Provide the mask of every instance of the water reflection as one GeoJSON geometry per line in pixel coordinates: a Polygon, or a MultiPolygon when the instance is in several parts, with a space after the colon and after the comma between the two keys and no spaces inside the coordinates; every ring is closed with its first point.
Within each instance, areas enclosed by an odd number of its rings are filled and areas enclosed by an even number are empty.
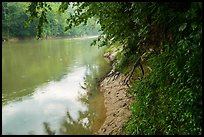
{"type": "MultiPolygon", "coordinates": [[[[28,134],[32,135],[41,134],[91,134],[95,132],[103,122],[105,115],[103,101],[103,97],[99,91],[98,93],[97,82],[99,79],[108,69],[107,63],[101,56],[96,48],[87,46],[60,46],[61,48],[50,45],[52,47],[46,47],[46,52],[38,51],[37,55],[41,61],[37,61],[27,54],[29,58],[23,59],[20,50],[14,51],[17,49],[4,51],[4,63],[2,73],[4,74],[2,78],[3,82],[3,87],[2,102],[5,102],[2,107],[2,134],[28,134]],[[14,62],[8,59],[16,58],[15,69],[11,67],[14,62]],[[5,54],[9,51],[17,57],[11,55],[9,56],[5,54]],[[7,68],[12,72],[8,73],[7,68]],[[25,63],[29,63],[26,66],[25,63]],[[24,76],[23,78],[19,76],[24,76]]],[[[32,53],[27,47],[26,53],[32,53]]],[[[40,47],[35,47],[34,50],[38,49],[40,47]]],[[[58,40],[56,44],[60,44],[58,40]]],[[[53,40],[52,44],[54,44],[53,40]]]]}
{"type": "Polygon", "coordinates": [[[92,40],[85,40],[79,41],[73,40],[61,39],[59,40],[33,41],[20,41],[16,43],[3,43],[2,52],[2,86],[3,104],[7,104],[8,102],[19,98],[23,96],[31,95],[34,90],[40,85],[49,81],[56,80],[60,80],[66,74],[73,69],[77,68],[79,66],[84,66],[88,62],[95,56],[98,52],[96,47],[90,47],[89,45],[92,40]]]}
{"type": "Polygon", "coordinates": [[[60,129],[60,133],[63,134],[71,134],[78,135],[82,134],[86,135],[91,134],[90,130],[89,121],[87,117],[87,113],[86,115],[87,112],[84,112],[86,113],[80,111],[79,114],[79,119],[75,120],[73,119],[69,113],[68,111],[67,115],[67,119],[62,121],[62,123],[60,129]]]}
{"type": "Polygon", "coordinates": [[[100,62],[95,61],[93,65],[89,64],[86,65],[86,75],[84,79],[84,83],[86,87],[87,92],[87,96],[83,96],[81,99],[87,104],[90,104],[88,105],[89,109],[88,108],[89,112],[88,118],[90,119],[90,126],[92,130],[92,133],[96,133],[99,129],[100,127],[103,123],[105,119],[105,110],[104,103],[103,105],[104,100],[103,96],[101,92],[99,92],[99,82],[104,75],[108,72],[109,72],[110,67],[108,67],[105,60],[103,60],[103,61],[99,63],[100,62]]]}
{"type": "MultiPolygon", "coordinates": [[[[79,87],[79,83],[83,83],[83,78],[85,71],[85,67],[81,67],[69,74],[64,76],[60,81],[52,81],[36,89],[33,96],[27,97],[22,101],[13,102],[7,105],[2,108],[2,117],[3,121],[2,126],[4,127],[3,134],[8,134],[11,132],[17,134],[26,134],[29,132],[35,131],[38,134],[46,134],[41,129],[43,128],[39,128],[42,123],[48,121],[51,128],[57,129],[61,125],[60,121],[67,116],[68,111],[70,116],[73,120],[77,120],[80,116],[82,112],[87,111],[87,106],[81,102],[78,101],[78,97],[79,93],[84,95],[85,91],[79,87]]],[[[61,134],[57,130],[56,133],[61,134]]]]}
{"type": "Polygon", "coordinates": [[[55,135],[56,131],[54,131],[56,130],[52,131],[48,122],[45,122],[43,123],[45,131],[48,135],[55,135]]]}

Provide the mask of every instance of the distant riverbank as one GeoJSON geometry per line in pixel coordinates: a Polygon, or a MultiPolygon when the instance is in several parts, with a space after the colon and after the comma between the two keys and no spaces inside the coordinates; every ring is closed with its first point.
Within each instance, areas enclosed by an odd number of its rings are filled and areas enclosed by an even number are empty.
{"type": "MultiPolygon", "coordinates": [[[[95,35],[91,36],[85,36],[71,37],[67,36],[59,37],[55,37],[49,36],[44,38],[40,38],[39,40],[50,39],[85,39],[96,38],[100,35],[95,35]]],[[[11,42],[15,42],[21,40],[32,40],[37,39],[35,37],[21,38],[14,37],[8,38],[2,37],[2,42],[9,42],[7,41],[11,42]]]]}
{"type": "Polygon", "coordinates": [[[96,38],[100,35],[96,35],[94,36],[89,36],[77,37],[71,39],[87,39],[92,38],[96,38]]]}

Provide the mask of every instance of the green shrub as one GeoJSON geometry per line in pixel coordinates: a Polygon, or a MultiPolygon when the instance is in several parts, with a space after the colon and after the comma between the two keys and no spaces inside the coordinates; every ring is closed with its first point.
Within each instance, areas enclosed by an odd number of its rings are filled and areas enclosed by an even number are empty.
{"type": "Polygon", "coordinates": [[[185,13],[181,25],[177,29],[173,43],[167,43],[163,47],[163,53],[150,56],[147,62],[152,68],[152,73],[140,81],[135,81],[130,88],[129,91],[135,98],[134,102],[131,106],[131,108],[133,115],[126,125],[125,130],[127,134],[163,134],[167,135],[172,134],[187,135],[185,134],[194,135],[200,135],[202,131],[201,123],[202,121],[202,64],[202,53],[201,40],[202,32],[201,21],[195,13],[198,11],[198,5],[192,4],[190,9],[185,13]]]}

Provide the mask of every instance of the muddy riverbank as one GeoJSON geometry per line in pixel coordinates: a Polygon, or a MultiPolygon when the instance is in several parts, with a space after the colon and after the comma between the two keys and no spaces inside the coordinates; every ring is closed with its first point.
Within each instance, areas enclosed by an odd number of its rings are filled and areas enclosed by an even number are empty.
{"type": "Polygon", "coordinates": [[[124,134],[122,129],[125,122],[129,119],[131,115],[130,106],[132,100],[130,96],[127,92],[128,87],[124,84],[123,85],[123,81],[125,77],[122,75],[121,75],[116,79],[114,81],[114,77],[110,76],[111,77],[106,77],[100,84],[100,91],[103,93],[104,97],[104,103],[106,110],[106,117],[105,121],[96,134],[103,135],[119,135],[124,134]]]}

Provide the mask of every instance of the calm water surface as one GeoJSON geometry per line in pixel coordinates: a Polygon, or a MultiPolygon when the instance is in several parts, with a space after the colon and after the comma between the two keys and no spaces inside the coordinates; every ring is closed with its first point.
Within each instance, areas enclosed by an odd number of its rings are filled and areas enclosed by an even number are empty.
{"type": "Polygon", "coordinates": [[[107,62],[102,58],[103,49],[99,49],[96,47],[91,47],[90,44],[94,39],[52,39],[50,40],[43,40],[39,41],[33,40],[3,43],[2,50],[2,134],[92,134],[97,131],[103,122],[105,117],[105,109],[103,103],[103,95],[98,90],[97,82],[109,69],[107,62]]]}

